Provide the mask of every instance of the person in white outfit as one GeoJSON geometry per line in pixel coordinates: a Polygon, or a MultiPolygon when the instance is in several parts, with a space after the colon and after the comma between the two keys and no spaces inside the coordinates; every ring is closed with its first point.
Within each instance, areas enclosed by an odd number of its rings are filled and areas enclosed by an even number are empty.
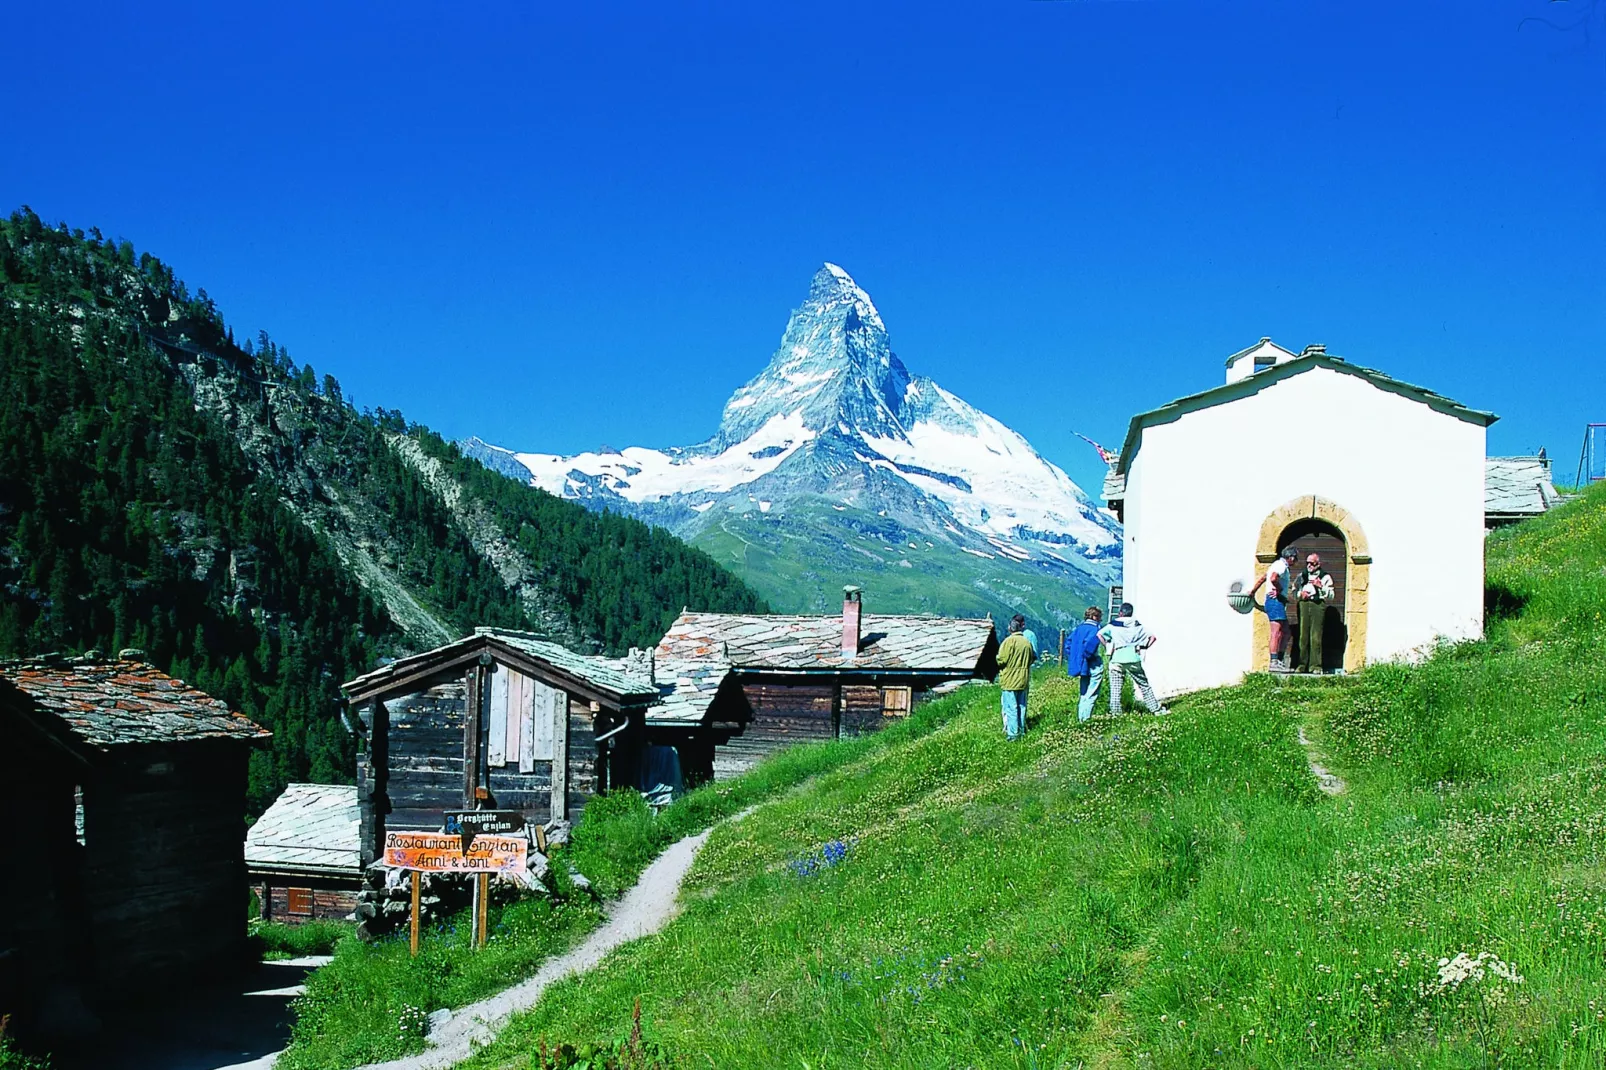
{"type": "Polygon", "coordinates": [[[1120,714],[1124,676],[1130,675],[1147,709],[1153,714],[1162,715],[1169,712],[1160,702],[1148,678],[1143,662],[1143,652],[1154,645],[1156,638],[1134,617],[1134,609],[1131,603],[1122,603],[1118,616],[1099,631],[1099,638],[1110,651],[1107,673],[1109,680],[1109,709],[1112,714],[1120,714]]]}

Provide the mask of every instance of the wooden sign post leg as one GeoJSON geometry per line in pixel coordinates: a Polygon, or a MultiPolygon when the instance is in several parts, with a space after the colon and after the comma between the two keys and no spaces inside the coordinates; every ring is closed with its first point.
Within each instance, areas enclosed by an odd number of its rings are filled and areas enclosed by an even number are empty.
{"type": "Polygon", "coordinates": [[[488,897],[488,891],[489,873],[477,873],[477,907],[476,926],[477,946],[483,948],[487,941],[488,897]]]}
{"type": "Polygon", "coordinates": [[[420,872],[414,869],[411,873],[411,918],[410,949],[412,957],[416,957],[419,949],[420,925],[420,872]]]}

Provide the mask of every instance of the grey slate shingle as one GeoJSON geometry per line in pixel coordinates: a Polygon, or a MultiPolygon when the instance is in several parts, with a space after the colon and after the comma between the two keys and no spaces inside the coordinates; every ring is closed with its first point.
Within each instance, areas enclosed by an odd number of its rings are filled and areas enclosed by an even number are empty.
{"type": "Polygon", "coordinates": [[[286,868],[342,870],[355,874],[360,871],[359,816],[356,786],[346,785],[291,784],[248,831],[245,843],[245,857],[248,867],[266,869],[286,868]]]}

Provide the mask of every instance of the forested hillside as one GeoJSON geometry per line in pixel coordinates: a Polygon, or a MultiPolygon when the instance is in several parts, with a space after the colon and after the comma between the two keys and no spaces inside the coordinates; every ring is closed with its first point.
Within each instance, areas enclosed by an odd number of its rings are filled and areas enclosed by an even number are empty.
{"type": "Polygon", "coordinates": [[[164,263],[126,242],[44,224],[25,208],[0,226],[0,656],[141,647],[150,661],[225,699],[275,733],[271,750],[257,755],[252,768],[252,804],[263,805],[288,779],[347,780],[352,744],[339,723],[339,683],[392,656],[450,640],[481,623],[531,628],[580,649],[615,653],[654,641],[682,606],[750,612],[763,606],[744,584],[667,533],[621,517],[593,513],[484,470],[426,428],[387,410],[359,411],[343,398],[337,381],[301,366],[266,335],[240,345],[203,289],[192,294],[164,263]]]}

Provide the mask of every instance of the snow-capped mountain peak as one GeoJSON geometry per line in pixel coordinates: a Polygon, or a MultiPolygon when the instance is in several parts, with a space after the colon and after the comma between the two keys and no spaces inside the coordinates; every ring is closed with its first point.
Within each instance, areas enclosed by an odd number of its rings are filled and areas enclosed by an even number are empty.
{"type": "Polygon", "coordinates": [[[913,375],[893,351],[884,322],[868,294],[842,267],[828,262],[813,275],[805,301],[791,314],[779,344],[762,370],[728,398],[718,432],[699,445],[661,450],[639,446],[567,456],[509,451],[472,440],[464,448],[503,472],[520,465],[535,484],[555,494],[642,516],[691,539],[733,514],[783,518],[792,502],[828,500],[836,512],[863,511],[897,526],[899,544],[936,546],[939,541],[1006,568],[1072,572],[1082,588],[1111,579],[1119,567],[1119,527],[1060,469],[1040,456],[1022,436],[925,377],[913,375]]]}
{"type": "Polygon", "coordinates": [[[910,379],[908,370],[889,347],[885,325],[869,296],[843,268],[828,262],[814,274],[806,301],[792,313],[781,341],[764,370],[732,394],[725,407],[718,437],[726,445],[743,441],[778,414],[801,413],[806,426],[818,434],[841,422],[854,427],[864,420],[879,425],[889,418],[896,424],[895,413],[910,379]]]}

